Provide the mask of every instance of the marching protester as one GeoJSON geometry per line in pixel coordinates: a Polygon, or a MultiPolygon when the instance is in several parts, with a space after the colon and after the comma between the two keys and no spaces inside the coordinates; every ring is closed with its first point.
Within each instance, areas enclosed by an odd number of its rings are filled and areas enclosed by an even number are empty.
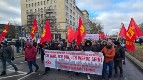
{"type": "MultiPolygon", "coordinates": [[[[85,45],[83,47],[83,51],[92,51],[92,42],[89,40],[88,39],[85,43],[85,45]]],[[[88,80],[90,80],[90,75],[88,73],[87,76],[88,80]]]]}
{"type": "Polygon", "coordinates": [[[33,43],[33,45],[36,49],[37,43],[34,38],[33,43]]]}
{"type": "Polygon", "coordinates": [[[115,44],[115,52],[114,63],[114,67],[115,73],[114,77],[117,77],[118,73],[118,69],[117,68],[121,69],[120,70],[120,77],[123,77],[123,70],[122,65],[122,61],[124,61],[125,57],[125,52],[124,48],[120,45],[120,42],[116,41],[115,44]]]}
{"type": "Polygon", "coordinates": [[[17,53],[19,53],[20,47],[21,47],[21,43],[19,39],[17,40],[16,41],[15,45],[17,53]]]}
{"type": "Polygon", "coordinates": [[[33,64],[36,68],[35,72],[37,72],[39,69],[39,67],[36,63],[36,58],[37,52],[35,46],[34,48],[30,42],[27,42],[26,44],[25,53],[25,57],[27,61],[29,69],[29,72],[26,74],[29,74],[33,72],[32,66],[33,64]]]}
{"type": "Polygon", "coordinates": [[[14,67],[16,73],[18,70],[18,69],[15,64],[12,63],[12,62],[14,59],[14,54],[11,46],[6,43],[8,42],[2,42],[0,46],[1,46],[0,51],[0,60],[2,61],[3,69],[1,74],[0,75],[1,76],[2,76],[6,75],[6,70],[7,66],[6,62],[7,62],[14,67]],[[11,62],[11,60],[12,60],[12,61],[11,62]]]}
{"type": "Polygon", "coordinates": [[[109,66],[109,71],[108,80],[111,80],[112,76],[112,72],[113,68],[112,70],[113,66],[113,61],[115,54],[115,50],[113,46],[112,42],[107,42],[107,45],[103,48],[101,52],[103,53],[104,57],[103,67],[102,74],[102,80],[107,80],[105,78],[107,77],[104,77],[108,74],[106,74],[107,66],[109,66]]]}

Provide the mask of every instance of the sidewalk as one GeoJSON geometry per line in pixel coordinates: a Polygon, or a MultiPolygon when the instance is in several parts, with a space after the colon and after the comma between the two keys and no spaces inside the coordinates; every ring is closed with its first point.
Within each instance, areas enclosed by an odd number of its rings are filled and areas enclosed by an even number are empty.
{"type": "Polygon", "coordinates": [[[132,61],[143,73],[143,62],[142,62],[135,58],[133,56],[126,52],[126,57],[132,61]]]}

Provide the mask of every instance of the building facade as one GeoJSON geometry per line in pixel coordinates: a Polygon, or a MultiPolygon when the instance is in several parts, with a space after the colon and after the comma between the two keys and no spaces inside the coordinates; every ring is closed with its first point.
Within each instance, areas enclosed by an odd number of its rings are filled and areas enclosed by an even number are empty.
{"type": "Polygon", "coordinates": [[[74,29],[76,30],[78,25],[78,19],[80,15],[83,19],[83,14],[80,10],[76,5],[76,0],[21,0],[21,14],[22,24],[25,28],[26,29],[26,33],[30,33],[32,24],[32,23],[35,16],[38,22],[39,31],[37,32],[40,36],[42,33],[45,21],[48,20],[50,21],[51,30],[53,38],[55,39],[60,38],[66,38],[66,32],[69,25],[74,29]]]}

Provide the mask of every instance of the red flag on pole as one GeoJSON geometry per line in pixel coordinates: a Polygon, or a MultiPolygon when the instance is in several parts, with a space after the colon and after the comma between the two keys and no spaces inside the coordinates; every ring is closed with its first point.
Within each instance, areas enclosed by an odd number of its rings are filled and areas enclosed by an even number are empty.
{"type": "Polygon", "coordinates": [[[43,33],[40,40],[41,44],[43,42],[49,41],[47,40],[52,40],[52,35],[51,34],[49,21],[47,19],[43,33]]]}
{"type": "Polygon", "coordinates": [[[84,26],[83,26],[81,17],[79,17],[79,23],[78,27],[77,38],[76,45],[79,45],[82,41],[84,38],[86,33],[85,32],[84,26]]]}
{"type": "Polygon", "coordinates": [[[8,31],[9,23],[8,23],[5,28],[0,35],[0,42],[1,42],[5,39],[5,35],[6,36],[8,31]]]}
{"type": "Polygon", "coordinates": [[[126,29],[123,23],[122,26],[122,27],[120,31],[119,36],[125,38],[126,34],[126,29]]]}
{"type": "Polygon", "coordinates": [[[133,52],[135,50],[134,41],[137,37],[141,36],[142,34],[139,28],[135,22],[133,18],[132,17],[127,31],[126,32],[126,49],[133,52]]]}
{"type": "Polygon", "coordinates": [[[74,30],[69,26],[67,32],[68,42],[72,42],[75,38],[76,40],[77,34],[78,33],[74,30]]]}
{"type": "Polygon", "coordinates": [[[99,37],[104,40],[106,40],[106,36],[105,36],[104,32],[99,32],[99,37]]]}
{"type": "Polygon", "coordinates": [[[32,30],[30,34],[30,38],[33,39],[34,37],[35,32],[38,30],[37,21],[35,17],[34,19],[32,27],[32,30]]]}

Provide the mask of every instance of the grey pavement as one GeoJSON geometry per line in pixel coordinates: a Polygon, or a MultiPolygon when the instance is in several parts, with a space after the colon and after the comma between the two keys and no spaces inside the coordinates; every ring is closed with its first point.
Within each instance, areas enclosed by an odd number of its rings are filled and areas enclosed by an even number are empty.
{"type": "MultiPolygon", "coordinates": [[[[19,70],[16,74],[14,71],[12,67],[10,66],[8,66],[7,75],[2,77],[0,77],[0,80],[11,80],[9,79],[14,80],[87,80],[86,74],[81,74],[78,76],[76,76],[74,72],[71,72],[67,73],[67,71],[62,71],[64,70],[59,71],[55,69],[51,69],[48,73],[49,74],[43,75],[42,75],[44,72],[44,65],[45,64],[41,63],[40,59],[40,55],[38,55],[37,63],[40,67],[40,70],[38,72],[30,74],[31,75],[27,75],[25,74],[29,71],[28,70],[27,62],[24,61],[24,57],[18,58],[13,62],[17,65],[17,66],[19,69],[19,70]]],[[[126,65],[123,65],[124,71],[124,78],[113,78],[113,80],[143,80],[143,74],[132,62],[127,59],[126,60],[126,65]]],[[[101,76],[95,75],[91,75],[91,80],[101,80],[101,76]]]]}

